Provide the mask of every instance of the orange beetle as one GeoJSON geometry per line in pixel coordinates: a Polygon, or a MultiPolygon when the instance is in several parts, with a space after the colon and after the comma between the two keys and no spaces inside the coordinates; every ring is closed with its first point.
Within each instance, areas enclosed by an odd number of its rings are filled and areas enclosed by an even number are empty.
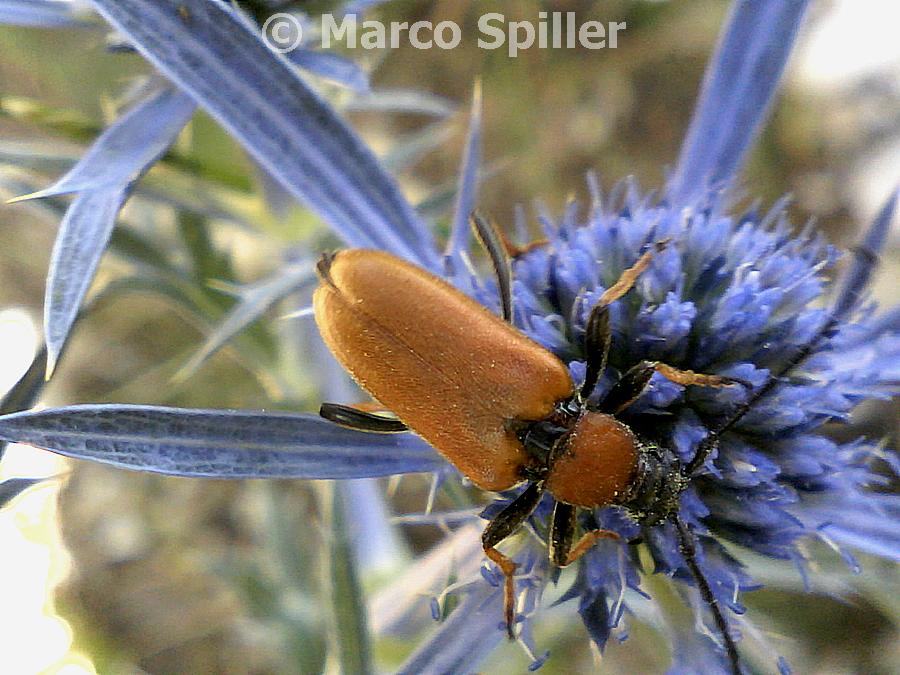
{"type": "Polygon", "coordinates": [[[626,372],[597,406],[587,402],[605,368],[611,340],[608,306],[629,291],[667,241],[652,245],[600,298],[591,311],[585,330],[586,380],[576,389],[565,363],[512,326],[511,266],[499,233],[475,214],[472,222],[492,260],[498,279],[504,318],[500,318],[441,279],[388,253],[370,250],[347,250],[323,256],[318,265],[321,283],[314,296],[314,315],[325,343],[358,384],[398,418],[392,419],[337,404],[323,404],[320,414],[334,422],[366,431],[387,432],[414,430],[478,487],[498,492],[528,481],[527,488],[488,524],[482,536],[484,551],[505,574],[505,613],[509,636],[514,639],[514,562],[494,547],[522,526],[547,492],[555,499],[548,537],[550,560],[559,567],[573,563],[601,537],[619,538],[614,532],[592,529],[575,542],[577,507],[592,509],[614,504],[624,506],[640,523],[651,524],[667,520],[676,523],[684,552],[701,591],[714,614],[735,669],[739,673],[736,648],[708,584],[695,563],[693,536],[677,515],[679,497],[716,442],[714,431],[691,463],[684,467],[671,452],[642,440],[616,416],[641,395],[655,371],[678,384],[720,387],[738,383],[728,378],[680,370],[658,362],[642,361],[626,372]]]}

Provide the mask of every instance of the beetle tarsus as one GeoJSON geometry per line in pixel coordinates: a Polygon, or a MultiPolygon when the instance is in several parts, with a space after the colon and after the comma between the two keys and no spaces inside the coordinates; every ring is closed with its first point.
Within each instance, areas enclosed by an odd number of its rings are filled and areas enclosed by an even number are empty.
{"type": "Polygon", "coordinates": [[[515,532],[532,513],[540,502],[544,492],[544,482],[533,482],[514,500],[489,522],[482,535],[482,541],[485,555],[499,567],[505,577],[504,596],[504,603],[507,632],[510,639],[515,640],[514,624],[515,620],[515,593],[514,576],[517,566],[510,558],[497,550],[495,546],[515,532]]]}
{"type": "Polygon", "coordinates": [[[671,239],[665,239],[655,243],[655,245],[640,256],[633,266],[625,270],[614,284],[605,290],[598,302],[608,305],[622,297],[629,291],[640,276],[649,266],[655,254],[664,250],[671,239]]]}
{"type": "Polygon", "coordinates": [[[713,375],[699,373],[689,370],[682,370],[661,362],[642,362],[653,369],[668,380],[674,383],[685,386],[697,386],[718,388],[746,383],[725,376],[713,375]]]}
{"type": "Polygon", "coordinates": [[[621,541],[621,536],[617,533],[613,531],[601,529],[595,529],[584,533],[577,543],[571,549],[563,566],[568,566],[575,562],[588,552],[601,539],[609,539],[617,541],[621,541]]]}
{"type": "Polygon", "coordinates": [[[683,471],[684,475],[690,479],[694,474],[718,448],[719,436],[718,432],[712,431],[701,441],[695,454],[688,464],[684,466],[683,471]]]}
{"type": "Polygon", "coordinates": [[[664,250],[671,239],[664,239],[642,254],[633,266],[623,271],[618,280],[606,289],[592,309],[585,327],[585,348],[587,367],[585,380],[580,389],[579,396],[582,402],[589,397],[606,368],[611,342],[611,330],[609,318],[609,306],[629,291],[643,272],[648,268],[655,254],[664,250]]]}
{"type": "Polygon", "coordinates": [[[554,506],[548,538],[551,560],[558,567],[565,567],[571,565],[584,555],[601,539],[621,540],[620,534],[599,528],[585,532],[579,540],[573,544],[575,531],[577,522],[576,518],[577,510],[574,506],[557,501],[554,506]]]}
{"type": "Polygon", "coordinates": [[[601,411],[613,414],[618,413],[629,407],[646,389],[654,373],[658,373],[673,383],[685,386],[697,386],[718,388],[737,385],[747,385],[743,381],[724,376],[706,374],[680,369],[658,361],[643,360],[630,368],[610,390],[600,407],[601,411]]]}
{"type": "Polygon", "coordinates": [[[504,589],[504,614],[508,637],[511,641],[516,639],[515,630],[515,587],[514,576],[518,565],[508,557],[493,547],[486,547],[484,550],[486,556],[491,560],[499,567],[505,578],[504,589]]]}

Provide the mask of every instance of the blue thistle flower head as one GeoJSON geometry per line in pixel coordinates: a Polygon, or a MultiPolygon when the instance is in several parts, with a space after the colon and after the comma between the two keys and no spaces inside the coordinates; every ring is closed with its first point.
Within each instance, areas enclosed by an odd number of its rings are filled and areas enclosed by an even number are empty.
{"type": "MultiPolygon", "coordinates": [[[[712,430],[720,430],[718,444],[691,476],[677,502],[678,522],[648,523],[622,506],[580,511],[581,527],[616,532],[587,551],[557,602],[573,604],[597,647],[626,638],[629,615],[661,625],[673,641],[673,672],[717,672],[726,667],[722,627],[710,622],[708,598],[694,586],[703,578],[735,635],[758,640],[740,597],[759,585],[739,559],[745,551],[794,562],[805,573],[807,542],[816,538],[839,550],[855,571],[850,548],[900,560],[900,499],[885,488],[899,464],[870,440],[837,441],[823,426],[847,420],[857,403],[894,394],[900,380],[900,312],[878,315],[862,294],[892,218],[896,194],[888,201],[838,285],[833,284],[840,256],[809,229],[797,235],[780,204],[764,214],[755,208],[739,216],[732,205],[737,173],[766,115],[808,1],[804,0],[737,1],[702,86],[700,101],[674,169],[660,196],[645,195],[630,181],[605,196],[591,179],[592,202],[586,212],[573,203],[559,218],[543,215],[544,241],[523,247],[513,264],[514,325],[567,364],[575,383],[586,378],[585,331],[589,313],[604,292],[655,242],[668,241],[630,291],[610,306],[610,359],[591,397],[598,401],[630,367],[645,359],[744,383],[730,388],[683,387],[655,374],[645,392],[619,416],[640,437],[653,441],[682,466],[690,465],[712,430]],[[663,622],[644,599],[658,596],[661,579],[670,579],[697,618],[691,627],[663,622]],[[681,522],[695,541],[695,556],[688,555],[681,522]]],[[[429,228],[367,146],[282,55],[272,52],[248,18],[220,0],[91,0],[95,8],[165,77],[102,134],[81,161],[54,186],[29,197],[77,194],[63,221],[48,283],[46,364],[59,357],[121,208],[136,181],[166,150],[198,104],[219,121],[277,183],[317,212],[349,247],[384,249],[437,273],[496,311],[500,303],[494,280],[474,274],[466,251],[468,217],[476,205],[481,126],[476,95],[449,243],[442,258],[429,228]]],[[[373,435],[331,424],[315,415],[244,411],[194,410],[125,405],[86,405],[0,415],[0,440],[30,443],[65,455],[135,469],[190,477],[346,479],[432,471],[441,482],[461,478],[443,458],[415,434],[373,435]]],[[[485,560],[473,514],[465,512],[458,530],[375,605],[373,629],[382,635],[410,622],[413,603],[442,622],[398,672],[470,672],[503,638],[503,576],[485,560]],[[412,579],[421,572],[443,589],[427,604],[412,579]]],[[[536,651],[531,629],[549,583],[561,578],[546,556],[551,500],[547,497],[530,516],[525,532],[503,545],[516,562],[516,603],[521,639],[537,670],[548,656],[536,651]]],[[[311,268],[298,263],[241,300],[224,322],[233,333],[279,298],[314,284],[311,268]]],[[[309,50],[299,65],[360,84],[359,73],[341,60],[309,50]]],[[[49,25],[74,20],[51,2],[11,12],[17,23],[49,25]]],[[[353,397],[328,356],[313,369],[330,399],[353,397]]],[[[36,399],[43,368],[39,360],[8,401],[25,408],[36,399]]],[[[365,530],[378,533],[384,506],[372,492],[356,491],[357,507],[374,521],[365,530]]],[[[520,492],[499,495],[480,515],[490,521],[520,492]]]]}
{"type": "MultiPolygon", "coordinates": [[[[682,369],[733,377],[755,390],[784,369],[789,359],[812,342],[833,315],[826,303],[839,254],[811,230],[797,234],[780,203],[771,212],[731,215],[726,191],[713,192],[685,206],[644,197],[633,183],[624,183],[606,200],[595,186],[593,203],[584,217],[571,207],[559,220],[543,219],[545,239],[517,256],[514,263],[516,322],[520,329],[566,362],[576,383],[585,375],[584,335],[588,314],[602,293],[655,241],[670,241],[629,293],[611,307],[612,343],[608,367],[592,397],[597,400],[631,367],[642,360],[657,360],[682,369]]],[[[840,544],[848,521],[877,520],[883,541],[897,541],[898,527],[885,522],[882,510],[891,498],[869,492],[885,483],[877,445],[861,440],[841,444],[820,433],[827,422],[848,420],[851,410],[864,398],[887,398],[897,386],[886,365],[897,362],[896,333],[884,332],[885,322],[873,320],[873,307],[867,305],[831,333],[826,347],[788,373],[769,394],[757,401],[723,439],[681,497],[680,515],[700,539],[699,562],[719,604],[739,616],[745,612],[739,594],[759,587],[726,547],[736,544],[763,555],[805,564],[805,548],[810,537],[837,545],[855,569],[853,558],[840,544]],[[846,367],[846,354],[857,356],[857,368],[846,367]]],[[[621,540],[600,542],[583,557],[576,579],[560,601],[574,601],[592,640],[602,649],[615,628],[622,636],[626,589],[641,593],[642,565],[629,543],[640,537],[648,547],[654,572],[693,585],[672,523],[643,526],[622,507],[607,507],[580,515],[585,530],[599,527],[619,533],[621,540]]],[[[656,374],[643,394],[621,417],[641,438],[652,438],[688,464],[712,426],[748,398],[747,388],[684,388],[656,374]]],[[[552,499],[548,496],[529,522],[538,539],[546,539],[552,499]]],[[[478,295],[488,307],[499,308],[495,285],[490,280],[479,287],[478,295]]],[[[702,641],[710,663],[723,667],[714,634],[702,641]]],[[[481,516],[491,520],[509,501],[508,497],[491,505],[481,516]]],[[[676,658],[697,659],[697,645],[691,650],[675,649],[676,658]]],[[[700,626],[706,619],[706,606],[692,601],[700,626]]],[[[531,562],[542,545],[532,543],[526,555],[531,562]]]]}

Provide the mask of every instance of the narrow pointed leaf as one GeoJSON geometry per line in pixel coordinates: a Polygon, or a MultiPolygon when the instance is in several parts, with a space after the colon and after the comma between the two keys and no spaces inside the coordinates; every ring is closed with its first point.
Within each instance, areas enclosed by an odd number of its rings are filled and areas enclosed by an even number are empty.
{"type": "Polygon", "coordinates": [[[714,56],[708,67],[695,112],[668,188],[669,199],[683,203],[710,187],[728,183],[741,167],[747,152],[766,118],[809,0],[736,0],[714,56]]]}
{"type": "MultiPolygon", "coordinates": [[[[155,204],[163,204],[181,211],[188,211],[211,218],[227,221],[247,230],[255,229],[245,217],[246,208],[238,212],[227,210],[223,202],[234,193],[229,186],[194,175],[190,175],[190,183],[180,180],[183,176],[170,171],[137,183],[134,193],[155,204]]],[[[80,158],[77,154],[42,143],[0,143],[0,163],[31,169],[42,174],[58,174],[72,168],[80,158]]],[[[27,186],[16,187],[9,181],[0,179],[0,200],[35,204],[34,195],[44,191],[36,186],[36,176],[31,176],[27,186]]],[[[65,209],[60,210],[61,217],[65,209]]]]}
{"type": "Polygon", "coordinates": [[[0,416],[0,439],[33,445],[69,457],[94,461],[124,468],[180,476],[220,478],[279,478],[338,479],[372,477],[433,470],[446,464],[423,440],[410,434],[369,434],[339,427],[311,414],[189,409],[126,405],[79,405],[61,408],[0,416]]]}
{"type": "Polygon", "coordinates": [[[478,583],[466,596],[450,616],[430,638],[413,653],[399,670],[397,675],[411,675],[421,673],[464,673],[476,672],[478,664],[506,637],[499,625],[502,619],[503,592],[501,587],[493,587],[485,583],[478,583]]]}
{"type": "Polygon", "coordinates": [[[366,674],[372,672],[369,639],[366,617],[365,602],[357,571],[357,561],[349,528],[353,526],[347,519],[347,501],[344,482],[336,482],[323,489],[324,513],[329,526],[328,553],[329,598],[331,602],[331,622],[332,628],[329,632],[340,672],[366,674]]]}
{"type": "Polygon", "coordinates": [[[435,269],[437,258],[430,235],[400,191],[392,177],[388,175],[367,146],[327,104],[305,84],[287,58],[268,49],[258,32],[226,3],[203,0],[91,0],[103,16],[131,40],[138,50],[217,119],[269,173],[300,199],[318,212],[349,245],[383,248],[435,269]]]}
{"type": "Polygon", "coordinates": [[[466,249],[470,233],[469,218],[477,205],[478,191],[478,177],[481,159],[481,87],[478,83],[474,89],[468,134],[458,181],[455,210],[447,254],[453,256],[462,250],[466,249]]]}
{"type": "Polygon", "coordinates": [[[361,66],[353,61],[340,55],[327,52],[309,50],[300,48],[291,51],[286,54],[290,61],[309,72],[342,85],[356,92],[368,92],[370,88],[369,76],[361,66]]]}
{"type": "Polygon", "coordinates": [[[44,197],[75,191],[81,191],[69,207],[60,225],[52,254],[46,289],[44,313],[45,338],[48,352],[48,373],[52,372],[95,274],[97,267],[109,241],[119,211],[127,198],[134,180],[151,166],[165,151],[191,117],[194,107],[190,99],[173,89],[167,87],[153,93],[110,126],[97,140],[89,151],[64,178],[51,188],[28,196],[44,197]]]}
{"type": "Polygon", "coordinates": [[[127,196],[127,189],[87,191],[76,197],[65,214],[53,248],[45,295],[44,314],[45,340],[47,348],[47,374],[52,373],[86,294],[93,280],[99,262],[106,248],[118,213],[127,196]]]}
{"type": "Polygon", "coordinates": [[[860,246],[856,249],[857,253],[842,285],[840,294],[835,304],[834,315],[837,320],[843,318],[857,303],[860,294],[868,285],[871,275],[877,264],[878,256],[885,243],[893,221],[900,190],[895,190],[889,197],[866,233],[860,246]]]}
{"type": "Polygon", "coordinates": [[[132,182],[163,154],[192,116],[195,107],[191,99],[172,87],[164,87],[137,104],[111,124],[94,142],[89,150],[67,174],[50,187],[19,198],[14,201],[52,196],[86,190],[120,186],[132,182]]]}
{"type": "Polygon", "coordinates": [[[437,95],[411,90],[378,90],[362,95],[354,97],[343,106],[344,110],[358,112],[405,113],[443,118],[453,114],[456,110],[456,106],[450,101],[437,95]]]}
{"type": "Polygon", "coordinates": [[[242,294],[239,301],[216,327],[201,348],[180,371],[175,379],[181,380],[191,375],[211,356],[236,335],[258,319],[277,302],[315,279],[310,265],[295,265],[281,270],[270,279],[247,288],[242,294]]]}

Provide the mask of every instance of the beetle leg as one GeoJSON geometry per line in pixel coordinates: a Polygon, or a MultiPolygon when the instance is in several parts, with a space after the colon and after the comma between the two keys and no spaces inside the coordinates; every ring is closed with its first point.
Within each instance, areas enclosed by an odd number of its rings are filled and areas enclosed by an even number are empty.
{"type": "Polygon", "coordinates": [[[558,567],[565,567],[572,547],[576,526],[576,508],[572,505],[557,501],[554,506],[548,537],[549,554],[552,563],[558,567]]]}
{"type": "Polygon", "coordinates": [[[653,374],[657,371],[667,379],[677,384],[688,386],[722,387],[747,384],[739,380],[722,376],[703,374],[688,370],[683,370],[655,361],[641,361],[626,372],[610,390],[600,406],[600,411],[612,414],[620,412],[630,406],[645,390],[653,374]]]}
{"type": "Polygon", "coordinates": [[[579,391],[579,396],[582,401],[586,400],[593,391],[600,377],[605,370],[611,343],[611,333],[609,321],[609,308],[607,304],[599,302],[591,309],[585,329],[586,377],[579,391]]]}
{"type": "Polygon", "coordinates": [[[320,408],[320,416],[327,420],[340,425],[361,431],[380,433],[398,433],[407,431],[408,427],[400,420],[379,415],[364,411],[354,407],[331,403],[323,403],[320,408]]]}
{"type": "Polygon", "coordinates": [[[484,550],[486,556],[496,564],[504,575],[504,618],[507,628],[507,633],[510,640],[515,640],[515,632],[514,628],[515,616],[515,592],[514,575],[518,565],[508,557],[493,547],[486,547],[484,550]]]}
{"type": "Polygon", "coordinates": [[[521,245],[518,245],[512,242],[501,232],[501,236],[504,244],[505,249],[512,259],[516,259],[536,249],[549,245],[549,240],[545,238],[538,239],[521,245]]]}
{"type": "Polygon", "coordinates": [[[488,525],[481,536],[485,555],[499,567],[505,577],[504,598],[505,621],[508,635],[511,640],[515,640],[515,593],[514,576],[517,564],[494,547],[515,532],[532,513],[540,502],[544,491],[544,485],[540,482],[532,482],[517,498],[503,509],[488,525]]]}
{"type": "Polygon", "coordinates": [[[585,329],[585,349],[587,370],[585,379],[579,391],[579,397],[583,401],[589,397],[606,367],[611,341],[611,331],[609,321],[609,305],[623,296],[631,289],[638,278],[649,266],[655,254],[664,250],[668,243],[668,239],[656,243],[638,259],[634,265],[624,271],[616,282],[605,291],[590,312],[585,329]]]}
{"type": "Polygon", "coordinates": [[[612,414],[620,412],[632,404],[645,390],[655,370],[649,362],[642,361],[631,368],[613,385],[602,402],[599,409],[603,412],[612,414]]]}
{"type": "Polygon", "coordinates": [[[655,254],[664,251],[671,239],[664,239],[654,244],[644,253],[640,256],[633,266],[625,270],[614,284],[608,288],[601,296],[598,302],[605,305],[608,305],[620,298],[628,292],[642,273],[648,268],[655,254]]]}
{"type": "Polygon", "coordinates": [[[495,273],[500,294],[502,318],[508,323],[512,323],[513,319],[512,290],[512,273],[510,256],[502,235],[494,223],[482,216],[477,210],[470,214],[470,223],[478,238],[491,260],[495,273]]]}
{"type": "Polygon", "coordinates": [[[688,370],[684,370],[678,369],[663,363],[653,362],[654,369],[667,379],[677,384],[688,386],[688,385],[710,387],[718,388],[728,386],[741,385],[746,387],[751,386],[745,381],[722,376],[703,374],[688,370]]]}
{"type": "Polygon", "coordinates": [[[595,529],[584,533],[577,543],[570,550],[564,564],[559,566],[567,566],[575,562],[588,552],[600,539],[610,539],[620,541],[622,537],[617,533],[609,530],[595,529]]]}

